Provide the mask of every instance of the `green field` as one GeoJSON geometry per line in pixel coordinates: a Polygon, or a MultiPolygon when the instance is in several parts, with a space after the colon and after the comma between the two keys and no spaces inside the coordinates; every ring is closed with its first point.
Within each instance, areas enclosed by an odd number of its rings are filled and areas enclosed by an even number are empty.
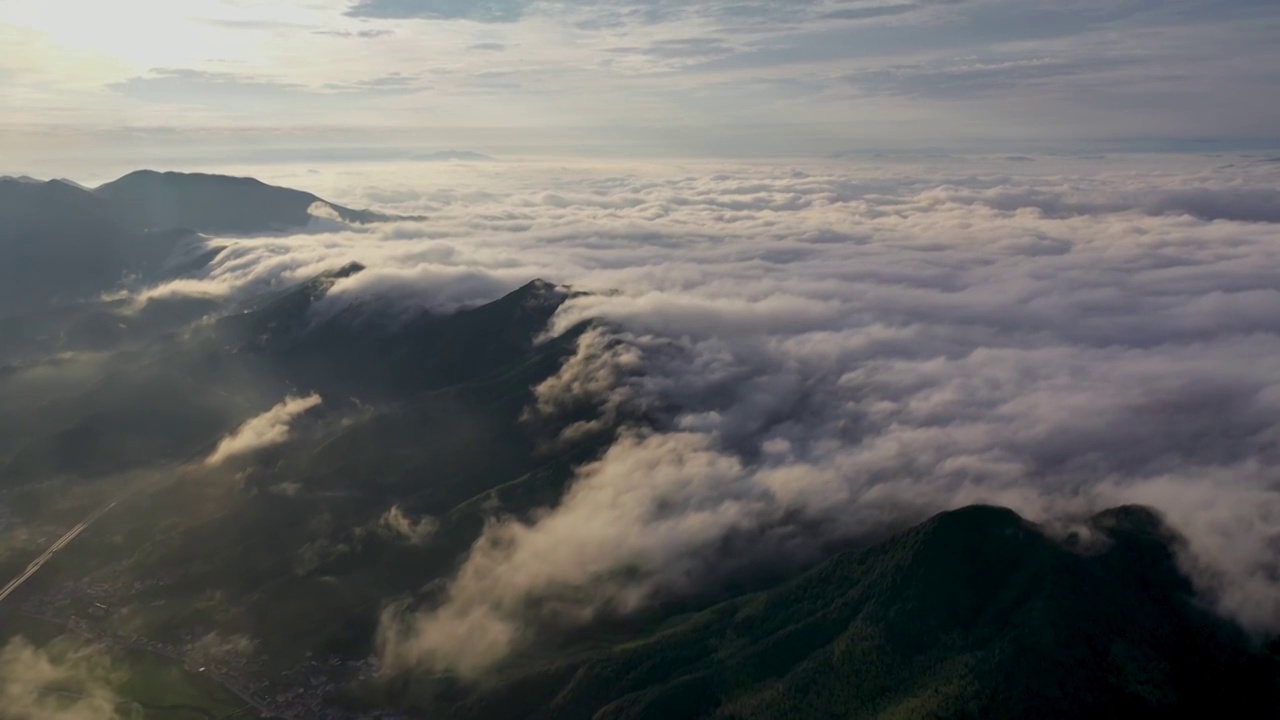
{"type": "MultiPolygon", "coordinates": [[[[253,718],[259,715],[243,701],[211,679],[185,669],[173,660],[140,650],[117,650],[108,652],[109,671],[100,675],[120,699],[120,716],[134,720],[209,720],[215,718],[253,718]]],[[[21,637],[56,661],[88,646],[87,640],[56,625],[11,613],[0,620],[0,647],[21,637]]],[[[51,688],[50,692],[59,692],[57,688],[51,688]]]]}
{"type": "MultiPolygon", "coordinates": [[[[132,651],[126,654],[124,660],[129,676],[116,688],[119,695],[142,707],[145,720],[199,720],[228,717],[246,707],[246,703],[212,680],[188,671],[169,659],[141,651],[132,651]]],[[[257,717],[247,709],[235,717],[257,717]]]]}

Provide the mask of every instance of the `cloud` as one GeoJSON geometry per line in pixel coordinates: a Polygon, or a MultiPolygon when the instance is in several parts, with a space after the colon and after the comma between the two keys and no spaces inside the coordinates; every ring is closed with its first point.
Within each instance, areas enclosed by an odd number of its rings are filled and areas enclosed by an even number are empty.
{"type": "Polygon", "coordinates": [[[644,411],[634,383],[646,367],[643,352],[633,344],[621,341],[600,328],[592,328],[580,336],[576,353],[564,363],[559,372],[534,388],[535,403],[525,411],[524,419],[536,425],[553,421],[587,407],[595,411],[593,419],[575,421],[560,431],[559,443],[568,444],[616,426],[626,412],[644,411]]]}
{"type": "Polygon", "coordinates": [[[112,90],[134,99],[153,101],[177,100],[182,101],[193,101],[204,98],[201,102],[223,102],[248,98],[259,98],[266,99],[274,96],[304,93],[307,88],[297,83],[285,82],[234,73],[205,71],[185,68],[155,68],[146,75],[135,76],[107,86],[112,90]]]}
{"type": "Polygon", "coordinates": [[[116,710],[121,701],[109,687],[112,674],[108,660],[100,648],[78,649],[55,655],[33,646],[19,637],[0,649],[0,718],[7,720],[115,720],[123,716],[116,710]]]}
{"type": "Polygon", "coordinates": [[[918,10],[922,5],[907,3],[901,4],[842,7],[837,7],[826,12],[821,17],[834,20],[859,20],[900,15],[918,10]]]}
{"type": "Polygon", "coordinates": [[[372,94],[386,94],[415,93],[425,89],[420,77],[394,72],[382,76],[364,79],[346,83],[327,83],[322,86],[325,91],[343,93],[372,94]]]}
{"type": "Polygon", "coordinates": [[[370,39],[392,35],[394,31],[387,29],[365,29],[361,30],[326,30],[314,31],[313,34],[317,35],[349,39],[370,39]]]}
{"type": "Polygon", "coordinates": [[[290,432],[290,426],[297,417],[321,404],[322,400],[319,395],[314,394],[304,397],[290,396],[265,412],[247,421],[231,434],[220,441],[215,449],[205,460],[205,464],[211,466],[221,464],[229,459],[251,453],[261,449],[282,443],[288,439],[290,432]]]}
{"type": "Polygon", "coordinates": [[[264,31],[272,32],[302,30],[310,29],[308,24],[293,22],[284,22],[276,20],[252,19],[206,19],[198,21],[204,24],[222,28],[237,30],[264,31]]]}
{"type": "Polygon", "coordinates": [[[626,437],[612,447],[602,460],[587,467],[558,510],[548,514],[535,525],[501,521],[490,526],[472,551],[440,610],[384,626],[381,638],[384,657],[392,669],[423,662],[469,675],[483,670],[521,644],[524,627],[520,619],[531,613],[573,622],[604,604],[618,610],[636,609],[648,596],[648,588],[624,579],[610,580],[610,574],[651,574],[660,563],[664,572],[679,575],[697,570],[705,550],[736,527],[745,528],[756,520],[749,495],[737,499],[730,509],[720,491],[733,485],[744,471],[739,460],[707,448],[705,439],[691,434],[668,434],[644,438],[626,437]],[[661,508],[664,501],[677,498],[681,503],[661,508]],[[582,584],[583,577],[598,578],[598,583],[582,584]]]}
{"type": "Polygon", "coordinates": [[[1131,150],[1155,141],[1274,144],[1280,105],[1272,68],[1280,63],[1272,32],[1277,6],[1260,0],[1209,1],[1087,0],[1066,6],[1041,0],[977,0],[946,2],[803,0],[556,0],[355,0],[325,4],[229,7],[213,22],[166,11],[149,33],[124,23],[119,32],[74,41],[54,11],[40,11],[42,27],[18,33],[16,50],[0,61],[13,132],[21,132],[16,164],[51,163],[70,134],[94,150],[61,162],[79,170],[105,155],[127,164],[130,147],[107,141],[107,134],[138,125],[137,101],[186,106],[164,117],[190,136],[168,148],[164,159],[225,159],[230,151],[260,157],[222,134],[265,135],[276,152],[303,143],[314,158],[333,157],[337,146],[387,147],[392,132],[418,145],[484,145],[509,156],[568,149],[577,154],[768,156],[833,153],[852,147],[902,148],[930,144],[971,151],[1017,141],[1016,152],[1117,141],[1131,150]],[[420,76],[419,92],[360,89],[361,80],[396,74],[420,76]],[[87,52],[86,43],[100,51],[70,75],[62,65],[68,52],[87,52]],[[264,31],[275,35],[272,49],[252,40],[264,31]],[[335,127],[346,131],[340,143],[332,142],[335,127]]]}
{"type": "Polygon", "coordinates": [[[131,99],[152,102],[207,106],[228,109],[253,110],[268,107],[297,107],[300,101],[322,107],[328,99],[340,97],[359,97],[374,98],[418,93],[426,88],[418,77],[396,72],[348,82],[329,82],[316,86],[247,74],[198,70],[186,68],[156,68],[144,75],[137,75],[109,85],[109,89],[131,99]]]}
{"type": "Polygon", "coordinates": [[[354,17],[387,18],[421,18],[437,20],[457,20],[462,19],[485,23],[496,23],[513,22],[522,18],[531,3],[526,0],[358,0],[348,9],[347,14],[354,17]]]}
{"type": "Polygon", "coordinates": [[[984,501],[1007,505],[1039,521],[1069,519],[1129,501],[1152,505],[1189,539],[1183,562],[1208,602],[1253,630],[1280,629],[1276,542],[1280,535],[1280,359],[1280,223],[1275,222],[1277,164],[1179,156],[1051,157],[1010,164],[1001,152],[988,160],[942,156],[900,162],[665,166],[519,163],[442,169],[430,188],[394,178],[395,169],[335,176],[331,188],[308,188],[350,204],[380,196],[387,209],[431,219],[282,238],[209,239],[226,247],[207,269],[183,282],[218,287],[230,298],[358,261],[369,269],[336,284],[317,312],[377,305],[444,310],[497,297],[537,276],[587,292],[566,301],[548,332],[594,321],[558,374],[535,387],[528,420],[577,420],[555,442],[617,437],[601,458],[581,468],[563,501],[526,519],[494,518],[438,602],[390,609],[379,638],[389,664],[480,674],[541,634],[709,587],[757,563],[795,565],[817,557],[830,542],[870,535],[943,509],[984,501]]]}
{"type": "Polygon", "coordinates": [[[952,0],[927,0],[923,2],[881,4],[868,0],[795,0],[742,3],[734,0],[701,0],[697,2],[678,0],[606,0],[595,2],[584,0],[561,0],[557,2],[540,2],[530,0],[355,0],[347,10],[347,16],[362,18],[403,19],[413,18],[440,21],[463,20],[488,24],[507,24],[520,22],[530,16],[543,16],[570,20],[575,28],[589,31],[612,30],[635,26],[650,26],[682,22],[713,22],[730,31],[762,30],[770,27],[774,30],[787,30],[806,20],[835,21],[859,21],[903,15],[936,6],[952,4],[952,0]]]}
{"type": "Polygon", "coordinates": [[[203,636],[189,647],[186,654],[201,664],[207,664],[218,663],[223,664],[243,661],[249,659],[252,655],[255,643],[248,635],[242,634],[225,635],[214,630],[203,636]]]}
{"type": "Polygon", "coordinates": [[[415,545],[425,544],[434,534],[439,526],[439,522],[433,518],[427,517],[416,519],[411,518],[399,505],[394,505],[377,520],[377,527],[379,531],[395,540],[415,545]]]}
{"type": "Polygon", "coordinates": [[[962,99],[1000,94],[1005,95],[1016,89],[1028,90],[1062,85],[1064,80],[1084,77],[1096,82],[1099,73],[1120,70],[1133,60],[1126,57],[1108,57],[1096,55],[1088,58],[1019,57],[1007,58],[949,58],[928,63],[882,67],[859,71],[844,78],[868,95],[900,95],[947,99],[962,99]]]}

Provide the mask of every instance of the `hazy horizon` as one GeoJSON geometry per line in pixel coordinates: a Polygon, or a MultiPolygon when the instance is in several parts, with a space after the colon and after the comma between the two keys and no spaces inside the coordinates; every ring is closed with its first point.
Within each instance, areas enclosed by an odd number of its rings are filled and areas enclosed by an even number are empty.
{"type": "Polygon", "coordinates": [[[1280,147],[1280,50],[1274,40],[1280,9],[1261,0],[1015,2],[1011,0],[759,0],[755,2],[634,0],[600,2],[511,0],[330,0],[261,2],[123,0],[107,4],[57,0],[11,0],[0,7],[2,155],[14,168],[133,161],[172,168],[266,157],[302,161],[345,158],[388,159],[396,153],[457,148],[507,156],[686,157],[806,157],[883,151],[1024,152],[1226,151],[1280,147]]]}

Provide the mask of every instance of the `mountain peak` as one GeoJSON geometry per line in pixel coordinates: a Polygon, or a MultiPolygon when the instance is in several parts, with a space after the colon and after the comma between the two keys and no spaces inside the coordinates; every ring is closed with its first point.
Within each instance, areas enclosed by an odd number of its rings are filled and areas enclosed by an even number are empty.
{"type": "Polygon", "coordinates": [[[1100,512],[1090,519],[1090,525],[1104,533],[1114,541],[1125,541],[1131,544],[1144,547],[1165,562],[1172,559],[1172,551],[1184,543],[1185,539],[1168,525],[1160,514],[1152,508],[1138,505],[1125,505],[1100,512]]]}
{"type": "Polygon", "coordinates": [[[335,279],[343,279],[351,277],[367,269],[367,267],[358,261],[353,261],[346,264],[334,271],[324,274],[328,277],[335,279]]]}
{"type": "Polygon", "coordinates": [[[132,172],[95,189],[94,194],[113,203],[130,226],[142,229],[188,228],[203,233],[255,234],[267,232],[283,232],[306,227],[314,220],[311,210],[318,202],[327,205],[345,222],[367,223],[388,220],[388,216],[366,211],[350,209],[322,199],[309,192],[271,185],[254,178],[200,173],[186,173],[145,169],[132,172]]]}
{"type": "Polygon", "coordinates": [[[922,525],[920,529],[927,529],[931,534],[936,533],[946,537],[961,535],[969,536],[1001,534],[1030,527],[1029,522],[1010,508],[987,505],[974,505],[940,513],[922,525]]]}
{"type": "Polygon", "coordinates": [[[56,183],[74,188],[81,191],[92,192],[90,188],[82,184],[67,178],[56,178],[48,182],[52,183],[56,183]]]}
{"type": "MultiPolygon", "coordinates": [[[[543,717],[888,717],[1111,717],[1116,707],[1133,709],[1124,715],[1151,717],[1175,715],[1174,706],[1214,708],[1226,686],[1274,707],[1273,682],[1249,665],[1250,651],[1243,637],[1185,600],[1189,591],[1173,566],[1123,540],[1092,556],[1074,553],[1052,541],[1011,509],[977,506],[940,513],[921,525],[866,548],[848,552],[777,587],[669,621],[647,640],[620,645],[566,661],[562,673],[529,672],[502,688],[510,695],[487,689],[475,700],[470,718],[502,716],[494,708],[514,696],[552,698],[543,717]]],[[[1100,514],[1101,519],[1144,526],[1158,517],[1144,507],[1122,507],[1100,514]]]]}
{"type": "MultiPolygon", "coordinates": [[[[149,169],[141,169],[129,173],[99,187],[97,191],[117,189],[133,185],[145,185],[156,186],[175,185],[211,187],[228,187],[237,186],[263,188],[273,187],[255,178],[250,177],[205,173],[196,173],[173,171],[160,171],[149,169]]],[[[302,192],[290,190],[290,192],[302,192]]]]}
{"type": "Polygon", "coordinates": [[[336,269],[322,272],[310,279],[284,292],[284,297],[295,296],[301,296],[307,298],[304,304],[309,305],[324,296],[337,281],[352,277],[367,269],[365,265],[356,261],[351,261],[336,269]]]}
{"type": "Polygon", "coordinates": [[[1122,529],[1157,535],[1167,533],[1167,527],[1162,517],[1152,508],[1140,505],[1125,505],[1098,512],[1091,520],[1092,524],[1105,529],[1122,529]]]}
{"type": "Polygon", "coordinates": [[[511,293],[508,297],[519,302],[526,307],[558,307],[568,295],[567,289],[540,278],[536,278],[511,293]]]}

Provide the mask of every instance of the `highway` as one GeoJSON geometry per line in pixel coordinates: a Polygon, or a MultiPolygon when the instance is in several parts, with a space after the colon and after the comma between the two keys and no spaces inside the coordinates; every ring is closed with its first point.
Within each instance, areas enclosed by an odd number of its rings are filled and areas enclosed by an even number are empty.
{"type": "Polygon", "coordinates": [[[24,572],[13,579],[0,590],[0,603],[34,575],[61,550],[73,541],[94,522],[116,505],[118,501],[110,504],[92,513],[56,541],[29,565],[24,572]]]}
{"type": "MultiPolygon", "coordinates": [[[[138,484],[110,503],[93,512],[55,541],[20,574],[8,582],[0,591],[0,604],[34,575],[60,551],[72,542],[95,522],[121,502],[146,488],[156,488],[155,481],[138,484]]],[[[248,691],[241,688],[235,683],[214,673],[204,674],[246,702],[248,706],[265,716],[271,715],[271,709],[248,691]]],[[[130,647],[155,654],[176,662],[182,667],[187,663],[184,657],[140,644],[124,643],[123,647],[130,647]]],[[[59,620],[38,615],[31,615],[39,619],[57,624],[90,638],[94,637],[59,620]]],[[[107,639],[110,644],[117,645],[118,641],[107,639]]]]}
{"type": "Polygon", "coordinates": [[[13,579],[0,590],[0,603],[38,572],[44,565],[101,517],[118,505],[136,494],[145,490],[164,486],[175,481],[179,474],[175,473],[157,483],[155,477],[145,476],[139,482],[135,482],[111,502],[88,515],[78,524],[57,540],[27,567],[25,571],[13,579]]]}

